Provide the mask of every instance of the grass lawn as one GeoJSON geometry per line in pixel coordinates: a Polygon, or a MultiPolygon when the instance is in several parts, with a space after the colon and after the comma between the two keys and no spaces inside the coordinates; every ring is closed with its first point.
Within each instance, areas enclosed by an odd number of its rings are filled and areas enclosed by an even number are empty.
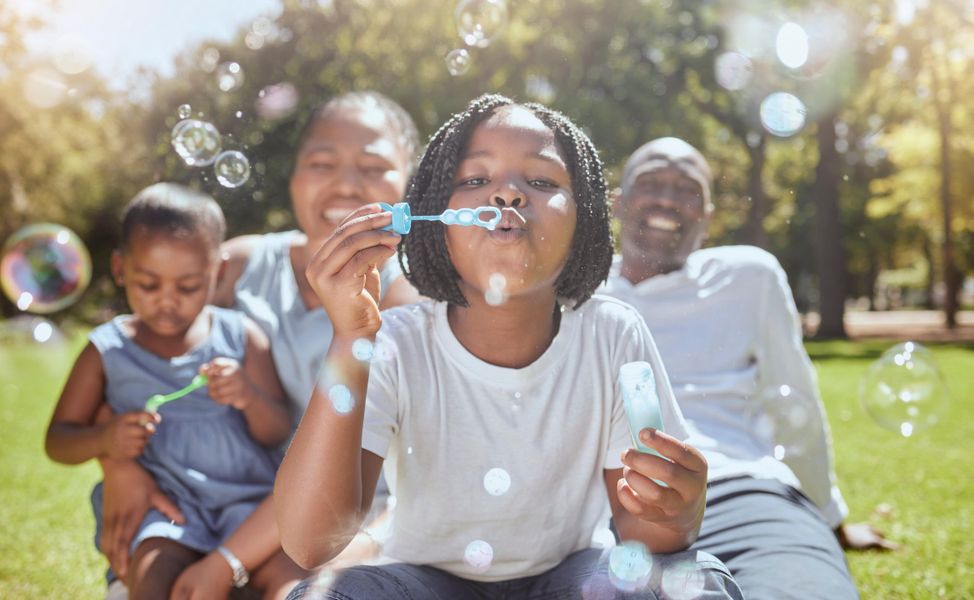
{"type": "MultiPolygon", "coordinates": [[[[881,528],[903,547],[896,553],[849,554],[849,562],[864,599],[974,598],[974,546],[969,533],[974,530],[974,460],[970,456],[974,403],[968,401],[968,390],[974,389],[974,345],[931,345],[946,376],[953,398],[943,424],[906,440],[874,425],[858,406],[858,380],[867,365],[889,345],[884,343],[821,342],[807,344],[819,371],[820,381],[832,425],[840,483],[851,508],[851,520],[868,520],[881,528]],[[873,510],[883,502],[893,507],[886,517],[873,510]]],[[[97,598],[103,591],[102,574],[105,564],[92,546],[93,522],[87,496],[99,475],[96,464],[69,468],[51,463],[43,453],[43,434],[55,401],[73,359],[85,341],[80,335],[61,347],[40,346],[8,340],[0,346],[0,431],[4,432],[0,460],[0,566],[0,598],[97,598]]]]}

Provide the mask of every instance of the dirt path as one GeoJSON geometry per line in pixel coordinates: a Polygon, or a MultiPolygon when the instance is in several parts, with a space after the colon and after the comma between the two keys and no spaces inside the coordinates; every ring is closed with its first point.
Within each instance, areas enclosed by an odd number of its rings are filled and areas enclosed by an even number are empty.
{"type": "MultiPolygon", "coordinates": [[[[845,316],[846,330],[851,339],[885,339],[910,340],[922,342],[937,341],[974,342],[974,311],[961,311],[958,315],[958,326],[952,330],[945,328],[943,312],[937,311],[910,311],[847,312],[845,316]]],[[[818,324],[818,314],[811,313],[805,317],[806,330],[813,334],[818,324]]]]}

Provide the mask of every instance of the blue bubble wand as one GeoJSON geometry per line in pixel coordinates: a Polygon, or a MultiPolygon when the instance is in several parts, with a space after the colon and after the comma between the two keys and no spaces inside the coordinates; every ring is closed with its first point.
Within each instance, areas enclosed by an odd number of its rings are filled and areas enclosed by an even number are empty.
{"type": "Polygon", "coordinates": [[[200,388],[207,385],[207,376],[198,373],[192,380],[190,384],[181,389],[166,395],[156,394],[150,397],[145,404],[145,411],[155,413],[162,405],[171,401],[179,399],[200,388]]]}
{"type": "Polygon", "coordinates": [[[404,201],[393,205],[386,203],[380,203],[380,207],[392,214],[392,224],[383,230],[391,230],[401,235],[409,234],[413,221],[438,221],[448,225],[477,226],[493,231],[499,223],[502,217],[500,209],[492,206],[483,206],[475,208],[448,209],[438,215],[422,215],[412,216],[410,205],[404,201]],[[481,218],[486,212],[494,215],[487,221],[481,218]]]}
{"type": "MultiPolygon", "coordinates": [[[[670,460],[640,441],[639,434],[643,429],[650,428],[663,432],[663,425],[659,399],[656,386],[656,379],[650,364],[644,361],[637,361],[624,364],[620,369],[618,379],[623,398],[624,408],[628,418],[630,430],[634,446],[640,452],[656,455],[666,460],[670,460]]],[[[663,482],[653,478],[653,481],[664,487],[670,487],[663,482]]]]}

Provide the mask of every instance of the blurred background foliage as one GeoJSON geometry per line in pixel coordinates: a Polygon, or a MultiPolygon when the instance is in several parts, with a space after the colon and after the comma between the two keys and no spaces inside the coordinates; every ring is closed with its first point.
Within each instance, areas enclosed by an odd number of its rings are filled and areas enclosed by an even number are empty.
{"type": "MultiPolygon", "coordinates": [[[[232,43],[202,43],[181,52],[171,76],[140,70],[125,91],[113,91],[92,69],[72,75],[55,70],[51,56],[28,52],[22,38],[46,25],[17,11],[10,0],[0,1],[0,241],[28,223],[52,220],[79,233],[92,253],[95,279],[80,303],[57,317],[93,321],[120,307],[107,271],[121,207],[141,188],[157,180],[183,181],[211,192],[225,209],[232,235],[294,227],[286,187],[300,124],[313,106],[340,92],[375,88],[400,102],[414,117],[425,139],[452,112],[480,93],[497,92],[554,106],[582,124],[600,149],[614,186],[628,153],[655,136],[677,135],[699,147],[715,166],[717,211],[709,243],[753,243],[774,252],[788,271],[800,308],[821,313],[820,336],[844,336],[842,316],[847,307],[882,309],[914,305],[943,308],[950,326],[960,305],[964,275],[974,273],[974,169],[967,168],[974,151],[974,80],[964,76],[974,62],[974,28],[971,3],[958,0],[862,2],[635,0],[526,0],[508,3],[509,20],[501,35],[486,48],[470,48],[470,70],[454,77],[444,65],[445,54],[463,46],[454,21],[455,3],[418,0],[283,0],[278,10],[242,27],[232,43]],[[210,168],[188,168],[170,147],[170,133],[182,104],[221,130],[224,148],[244,151],[253,166],[250,181],[236,190],[220,186],[210,168]],[[806,125],[793,137],[775,137],[763,128],[758,114],[763,99],[775,90],[795,94],[807,105],[806,125]],[[801,68],[788,69],[775,57],[775,35],[789,20],[805,26],[810,58],[801,68]],[[715,60],[730,49],[750,55],[749,83],[736,91],[722,86],[715,60]],[[299,97],[293,111],[262,117],[254,104],[276,84],[291,84],[299,97]],[[244,81],[235,89],[221,91],[213,69],[229,61],[239,63],[244,81]]],[[[5,297],[0,304],[5,317],[17,312],[5,297]]]]}

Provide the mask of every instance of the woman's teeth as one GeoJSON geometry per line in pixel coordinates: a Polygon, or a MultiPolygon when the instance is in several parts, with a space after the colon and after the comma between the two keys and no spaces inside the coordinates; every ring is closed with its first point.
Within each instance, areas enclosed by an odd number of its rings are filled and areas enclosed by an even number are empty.
{"type": "Polygon", "coordinates": [[[345,219],[353,210],[346,208],[328,208],[323,213],[323,217],[329,221],[339,222],[345,219]]]}
{"type": "Polygon", "coordinates": [[[670,218],[655,215],[647,218],[645,223],[648,227],[670,232],[676,231],[680,226],[679,222],[670,218]]]}

